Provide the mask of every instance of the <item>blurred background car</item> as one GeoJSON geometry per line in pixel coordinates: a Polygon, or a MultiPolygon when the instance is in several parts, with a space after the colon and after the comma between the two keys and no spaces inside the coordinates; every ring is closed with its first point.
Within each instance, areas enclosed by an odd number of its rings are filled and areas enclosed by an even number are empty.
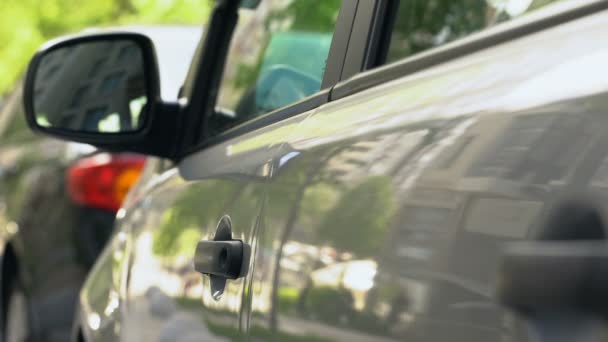
{"type": "MultiPolygon", "coordinates": [[[[2,333],[5,341],[21,341],[30,338],[51,341],[68,341],[78,291],[87,273],[112,233],[114,219],[129,188],[137,181],[146,161],[144,156],[128,153],[108,153],[83,144],[71,143],[35,135],[28,129],[23,112],[21,83],[6,99],[0,113],[0,232],[2,333]]],[[[144,33],[154,41],[158,58],[162,85],[161,93],[164,100],[176,100],[201,34],[201,26],[133,26],[107,30],[115,30],[144,33]]],[[[112,96],[113,75],[100,73],[127,51],[117,51],[99,55],[88,73],[88,79],[72,102],[74,109],[91,103],[99,93],[92,90],[106,88],[108,96],[112,96]]],[[[49,73],[62,73],[58,67],[49,69],[49,73]]],[[[160,159],[150,163],[161,163],[160,159]]],[[[99,32],[99,29],[86,30],[99,32]]]]}

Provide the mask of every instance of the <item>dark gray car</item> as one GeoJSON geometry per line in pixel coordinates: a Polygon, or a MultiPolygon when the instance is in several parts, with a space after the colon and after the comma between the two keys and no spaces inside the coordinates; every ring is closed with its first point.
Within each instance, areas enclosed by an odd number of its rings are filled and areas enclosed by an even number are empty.
{"type": "MultiPolygon", "coordinates": [[[[603,74],[608,54],[602,41],[608,26],[608,1],[363,1],[349,0],[217,1],[200,49],[196,54],[179,103],[157,101],[158,84],[148,40],[140,35],[87,35],[45,46],[32,60],[25,89],[28,122],[37,131],[119,151],[138,152],[168,158],[174,163],[149,165],[141,182],[132,190],[118,216],[117,231],[90,274],[81,293],[74,337],[86,341],[227,341],[602,341],[606,339],[606,222],[604,214],[608,179],[607,97],[608,79],[603,74]],[[135,75],[146,80],[116,103],[116,118],[135,117],[131,123],[90,130],[46,105],[35,92],[45,60],[55,54],[95,48],[97,44],[132,45],[139,51],[128,65],[137,66],[135,75]],[[130,101],[144,101],[143,109],[125,110],[130,101]]],[[[75,113],[79,121],[87,117],[86,111],[75,113]]]]}

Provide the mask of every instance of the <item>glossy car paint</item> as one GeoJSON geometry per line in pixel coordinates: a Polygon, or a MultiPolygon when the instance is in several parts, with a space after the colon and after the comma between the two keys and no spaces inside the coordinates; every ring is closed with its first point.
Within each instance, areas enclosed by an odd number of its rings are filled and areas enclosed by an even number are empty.
{"type": "Polygon", "coordinates": [[[576,193],[594,193],[602,198],[608,185],[606,122],[608,79],[603,76],[608,50],[601,42],[608,24],[608,13],[598,13],[434,67],[328,104],[279,123],[195,153],[175,167],[148,168],[146,177],[130,196],[118,224],[119,231],[90,276],[81,295],[80,327],[87,340],[221,341],[244,338],[267,341],[528,341],[517,317],[497,303],[494,294],[500,251],[507,243],[534,237],[543,213],[555,202],[576,193]],[[237,236],[253,246],[248,277],[231,282],[220,300],[212,299],[207,278],[193,271],[192,259],[197,241],[212,237],[220,217],[230,215],[237,236]]]}
{"type": "MultiPolygon", "coordinates": [[[[115,216],[115,212],[78,205],[68,196],[66,181],[66,171],[76,160],[98,152],[92,147],[34,135],[29,131],[23,118],[21,86],[18,86],[0,113],[0,203],[0,256],[2,260],[2,295],[5,300],[8,295],[8,285],[17,277],[27,297],[31,321],[29,325],[32,340],[69,341],[78,294],[86,275],[112,233],[115,216]]],[[[146,33],[156,41],[163,85],[162,94],[167,99],[175,99],[180,86],[186,74],[188,65],[201,33],[201,27],[167,27],[125,27],[120,29],[146,33]],[[178,54],[173,51],[178,47],[182,51],[178,54]]]]}
{"type": "MultiPolygon", "coordinates": [[[[274,159],[279,147],[266,146],[239,158],[225,153],[234,140],[196,153],[182,162],[179,167],[166,170],[147,169],[147,184],[142,183],[130,193],[118,222],[120,230],[100,259],[87,281],[81,295],[81,320],[87,340],[114,340],[121,336],[126,340],[134,339],[175,341],[182,335],[207,341],[214,336],[214,331],[207,327],[203,318],[213,319],[218,328],[236,332],[246,329],[248,310],[246,290],[249,278],[243,278],[229,282],[220,300],[213,300],[208,281],[192,269],[192,258],[197,241],[210,239],[215,235],[217,223],[223,215],[229,215],[232,221],[232,235],[256,248],[254,239],[260,227],[265,188],[272,168],[270,161],[274,159]],[[111,282],[105,274],[112,274],[111,282]]],[[[262,139],[272,140],[261,130],[238,139],[245,144],[262,139]]]]}

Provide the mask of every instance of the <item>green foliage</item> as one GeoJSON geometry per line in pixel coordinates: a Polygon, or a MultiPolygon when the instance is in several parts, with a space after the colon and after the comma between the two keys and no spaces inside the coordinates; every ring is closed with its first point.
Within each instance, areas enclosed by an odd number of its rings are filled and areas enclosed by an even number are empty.
{"type": "Polygon", "coordinates": [[[441,43],[453,40],[481,29],[487,25],[486,21],[492,20],[486,13],[489,7],[486,0],[461,0],[457,1],[443,0],[423,0],[415,1],[401,2],[397,16],[388,60],[394,60],[423,51],[441,43]]]}
{"type": "Polygon", "coordinates": [[[213,323],[211,320],[204,320],[205,323],[210,332],[214,335],[224,337],[231,341],[251,341],[280,342],[286,341],[295,342],[329,342],[333,341],[332,339],[310,334],[297,335],[283,332],[273,332],[267,328],[259,325],[253,325],[249,332],[250,338],[246,337],[244,333],[238,329],[230,326],[213,323]]]}
{"type": "Polygon", "coordinates": [[[95,1],[66,0],[1,0],[0,5],[1,18],[0,27],[0,95],[10,90],[14,83],[21,75],[35,50],[46,40],[65,34],[77,32],[88,27],[100,27],[131,24],[203,24],[209,14],[212,4],[211,0],[109,0],[95,1]]]}
{"type": "Polygon", "coordinates": [[[293,312],[296,308],[298,303],[299,293],[299,289],[292,287],[282,287],[278,289],[278,310],[280,313],[287,314],[293,312]]]}
{"type": "Polygon", "coordinates": [[[334,247],[340,250],[354,253],[360,258],[371,256],[378,251],[381,245],[395,208],[392,185],[389,177],[377,176],[368,179],[364,182],[356,186],[341,197],[339,201],[327,214],[319,229],[321,237],[326,240],[334,247]]]}
{"type": "Polygon", "coordinates": [[[210,233],[214,232],[219,218],[228,213],[233,212],[231,219],[234,224],[246,231],[243,225],[248,224],[252,213],[257,213],[259,209],[259,202],[264,184],[260,182],[253,185],[245,186],[241,181],[215,180],[207,180],[203,181],[185,184],[179,195],[162,214],[159,228],[154,230],[154,241],[152,250],[157,256],[172,257],[178,256],[191,257],[194,253],[196,245],[193,241],[199,241],[202,237],[211,238],[202,235],[203,230],[210,233]]]}
{"type": "Polygon", "coordinates": [[[331,342],[335,340],[329,338],[316,335],[314,331],[307,334],[298,335],[282,332],[273,332],[265,327],[254,325],[250,331],[250,335],[252,336],[252,340],[256,341],[277,342],[289,341],[292,342],[331,342]]]}
{"type": "Polygon", "coordinates": [[[168,209],[162,214],[160,227],[154,231],[155,236],[152,250],[155,254],[164,256],[193,255],[195,246],[192,242],[200,240],[200,231],[201,227],[216,225],[216,220],[221,216],[226,207],[226,202],[232,200],[231,196],[239,191],[239,183],[229,183],[218,181],[208,181],[192,184],[180,194],[168,209]]]}
{"type": "MultiPolygon", "coordinates": [[[[458,39],[513,18],[505,9],[508,5],[513,5],[514,1],[505,0],[412,0],[410,1],[401,1],[396,16],[395,24],[388,55],[388,61],[394,61],[458,39]]],[[[513,17],[521,15],[559,0],[531,0],[530,4],[522,9],[523,13],[512,13],[513,17]]]]}
{"type": "Polygon", "coordinates": [[[339,191],[336,186],[325,182],[320,182],[311,185],[305,189],[305,191],[300,211],[299,224],[302,227],[310,227],[311,230],[316,229],[316,225],[318,225],[318,218],[326,216],[327,211],[331,209],[339,196],[339,191]]]}
{"type": "Polygon", "coordinates": [[[270,30],[277,22],[291,22],[290,29],[294,31],[325,32],[333,32],[339,8],[342,0],[307,0],[305,1],[293,1],[284,8],[278,10],[274,10],[269,16],[265,25],[270,30]]]}
{"type": "Polygon", "coordinates": [[[318,320],[332,324],[339,324],[341,317],[349,317],[353,315],[354,300],[351,293],[347,290],[338,288],[326,287],[318,287],[310,290],[306,303],[308,311],[312,314],[316,316],[318,320]]]}

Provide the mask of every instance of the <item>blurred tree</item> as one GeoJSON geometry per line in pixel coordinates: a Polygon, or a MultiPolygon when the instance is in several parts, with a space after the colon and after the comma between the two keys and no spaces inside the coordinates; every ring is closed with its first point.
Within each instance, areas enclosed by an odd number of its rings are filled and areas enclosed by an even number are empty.
{"type": "MultiPolygon", "coordinates": [[[[156,255],[170,258],[180,255],[189,257],[193,255],[195,246],[191,241],[200,241],[201,227],[215,227],[218,219],[232,208],[237,207],[242,209],[238,212],[248,212],[256,210],[257,199],[260,195],[258,188],[246,187],[239,181],[210,181],[193,184],[176,198],[162,215],[159,229],[154,230],[155,237],[153,247],[153,251],[156,255]],[[249,211],[242,210],[244,207],[251,208],[249,211]]],[[[240,221],[238,217],[232,217],[233,220],[240,221]]]]}
{"type": "Polygon", "coordinates": [[[339,250],[354,253],[357,258],[363,258],[375,255],[380,249],[395,208],[393,189],[390,178],[385,176],[374,176],[366,179],[363,183],[359,184],[341,196],[340,200],[326,216],[319,228],[320,236],[328,242],[333,247],[339,250]],[[349,235],[356,236],[356,239],[344,238],[349,235]]]}
{"type": "Polygon", "coordinates": [[[293,1],[283,8],[273,10],[268,17],[265,23],[267,30],[272,31],[274,27],[281,23],[289,23],[289,30],[296,31],[321,32],[333,32],[341,2],[341,0],[308,0],[306,1],[293,1]]]}
{"type": "Polygon", "coordinates": [[[0,95],[9,90],[21,75],[35,50],[46,40],[65,34],[77,32],[90,26],[101,27],[114,25],[137,24],[203,24],[209,14],[212,4],[212,0],[115,0],[93,1],[67,0],[2,0],[0,4],[0,12],[2,16],[0,23],[0,77],[0,95]]]}
{"type": "Polygon", "coordinates": [[[387,58],[391,62],[464,37],[481,30],[522,15],[559,0],[456,0],[403,0],[398,2],[394,26],[387,58]]]}
{"type": "Polygon", "coordinates": [[[326,154],[319,158],[314,155],[306,155],[297,160],[293,160],[291,164],[284,165],[283,175],[279,181],[271,183],[268,190],[268,196],[270,200],[281,199],[268,208],[268,218],[286,218],[280,235],[279,244],[273,267],[271,294],[271,309],[269,319],[269,327],[271,331],[278,331],[279,296],[281,261],[283,257],[284,247],[290,238],[301,216],[311,218],[320,215],[325,212],[324,207],[328,199],[321,199],[317,195],[324,195],[333,199],[335,191],[331,187],[337,184],[332,176],[322,172],[329,161],[343,149],[336,148],[327,150],[326,154]],[[307,191],[316,188],[322,191],[307,191]]]}

